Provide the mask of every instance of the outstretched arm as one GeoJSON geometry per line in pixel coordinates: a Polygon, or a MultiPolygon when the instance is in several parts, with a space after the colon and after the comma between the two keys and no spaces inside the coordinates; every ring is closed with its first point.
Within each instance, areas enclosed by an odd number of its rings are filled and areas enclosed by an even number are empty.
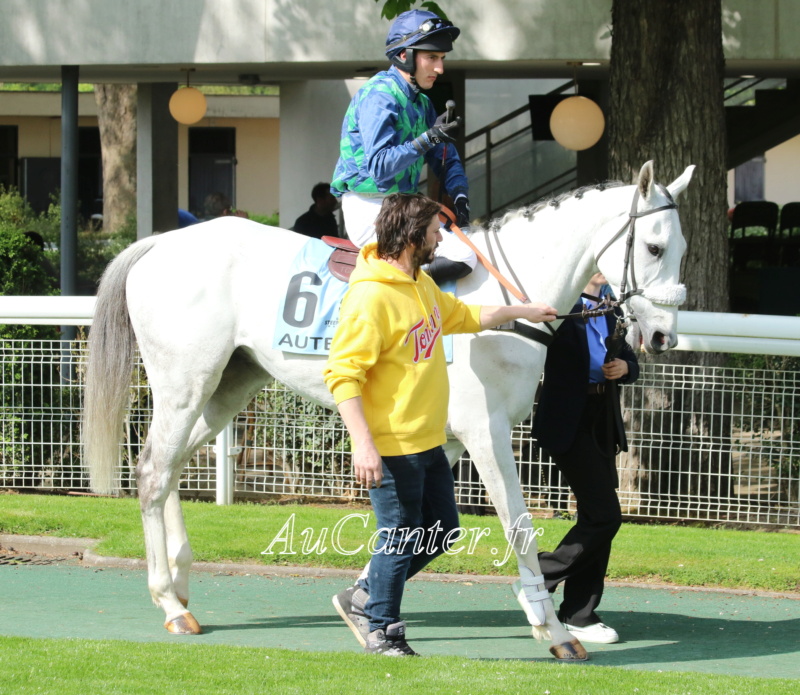
{"type": "Polygon", "coordinates": [[[555,321],[557,310],[545,303],[535,302],[533,303],[510,306],[482,306],[480,313],[481,329],[487,329],[518,319],[523,319],[534,323],[555,321]]]}

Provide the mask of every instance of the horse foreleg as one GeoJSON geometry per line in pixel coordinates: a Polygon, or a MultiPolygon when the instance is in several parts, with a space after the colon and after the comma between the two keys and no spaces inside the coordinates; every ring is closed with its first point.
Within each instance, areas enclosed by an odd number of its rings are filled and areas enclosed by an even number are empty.
{"type": "Polygon", "coordinates": [[[586,660],[588,656],[581,643],[566,630],[558,619],[550,593],[546,590],[538,559],[538,548],[532,523],[520,487],[510,436],[510,425],[495,418],[486,417],[490,427],[471,426],[464,434],[464,442],[473,460],[506,532],[507,539],[514,549],[520,571],[520,581],[514,585],[515,593],[532,627],[532,634],[536,639],[551,639],[550,651],[556,659],[564,661],[586,660]]]}
{"type": "Polygon", "coordinates": [[[507,537],[515,552],[518,564],[520,579],[513,583],[512,590],[532,627],[532,636],[538,640],[550,638],[551,642],[550,651],[556,659],[565,661],[586,660],[588,656],[580,641],[569,633],[558,619],[550,593],[545,587],[544,580],[538,560],[538,547],[535,540],[536,532],[532,527],[530,514],[524,513],[507,530],[507,537]]]}

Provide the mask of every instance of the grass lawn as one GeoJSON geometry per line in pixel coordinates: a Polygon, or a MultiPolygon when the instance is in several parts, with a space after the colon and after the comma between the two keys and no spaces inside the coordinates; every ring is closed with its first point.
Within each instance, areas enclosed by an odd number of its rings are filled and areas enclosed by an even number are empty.
{"type": "MultiPolygon", "coordinates": [[[[95,640],[0,637],[0,693],[56,693],[60,695],[166,693],[314,693],[373,693],[390,689],[403,695],[432,694],[618,695],[622,694],[779,695],[797,692],[797,680],[746,677],[670,671],[658,672],[594,665],[560,664],[550,661],[495,661],[448,657],[390,660],[352,653],[306,652],[265,648],[95,640]]],[[[359,568],[366,562],[374,521],[366,507],[246,504],[222,507],[206,502],[184,502],[183,507],[196,560],[359,568]],[[331,534],[336,525],[342,533],[335,539],[341,549],[359,552],[349,555],[334,551],[331,534]],[[322,529],[330,529],[321,542],[322,529]]],[[[800,591],[800,539],[798,534],[625,524],[616,539],[608,576],[614,579],[777,591],[800,591]]],[[[98,538],[97,553],[120,557],[145,557],[137,500],[16,494],[0,494],[0,533],[98,538]]],[[[497,518],[463,515],[462,524],[477,540],[472,548],[434,561],[430,571],[509,575],[517,573],[513,559],[498,567],[506,546],[497,518]]],[[[553,548],[570,526],[570,521],[534,520],[540,548],[553,548]]]]}
{"type": "Polygon", "coordinates": [[[535,695],[733,695],[795,695],[798,681],[786,679],[765,679],[695,673],[638,671],[620,668],[543,662],[473,660],[456,657],[427,657],[419,659],[393,659],[349,653],[298,652],[287,650],[222,646],[78,640],[46,640],[0,637],[0,692],[18,695],[29,693],[56,693],[64,695],[183,693],[225,695],[229,694],[272,693],[307,695],[397,693],[404,695],[510,695],[514,694],[535,695]]]}
{"type": "MultiPolygon", "coordinates": [[[[800,534],[662,525],[624,524],[615,541],[608,573],[609,579],[776,591],[800,591],[800,534]]],[[[183,502],[183,511],[196,560],[335,567],[357,569],[367,562],[369,541],[376,524],[367,507],[292,505],[240,504],[224,507],[207,502],[183,502]],[[329,529],[323,541],[319,541],[324,529],[329,529]],[[340,533],[332,540],[338,522],[340,533]],[[261,554],[269,548],[272,554],[261,554]]],[[[137,500],[21,494],[0,494],[0,533],[100,538],[96,553],[131,558],[144,558],[143,536],[137,500]]],[[[513,557],[501,565],[507,546],[497,517],[462,515],[461,526],[473,530],[458,546],[464,549],[458,554],[442,556],[428,567],[431,572],[516,575],[516,566],[513,557]]],[[[569,529],[571,521],[534,519],[534,526],[540,530],[539,548],[552,549],[569,529]]]]}

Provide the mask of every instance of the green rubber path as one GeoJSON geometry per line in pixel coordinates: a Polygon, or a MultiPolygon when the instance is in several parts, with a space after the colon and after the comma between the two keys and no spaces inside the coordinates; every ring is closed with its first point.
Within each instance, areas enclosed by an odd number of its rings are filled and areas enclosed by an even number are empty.
{"type": "MultiPolygon", "coordinates": [[[[237,575],[194,572],[190,607],[206,632],[198,637],[171,636],[162,628],[163,614],[150,603],[144,571],[63,565],[27,566],[0,566],[0,635],[113,639],[290,648],[300,650],[358,651],[360,647],[333,609],[330,596],[349,584],[347,579],[331,577],[237,575]]],[[[593,665],[611,665],[644,670],[693,671],[763,677],[800,678],[800,599],[728,593],[612,586],[606,590],[601,612],[604,621],[617,629],[623,641],[613,645],[586,644],[593,665]]],[[[535,642],[508,585],[502,583],[413,581],[407,584],[403,605],[410,645],[423,654],[450,655],[487,659],[551,660],[546,643],[535,642]]]]}

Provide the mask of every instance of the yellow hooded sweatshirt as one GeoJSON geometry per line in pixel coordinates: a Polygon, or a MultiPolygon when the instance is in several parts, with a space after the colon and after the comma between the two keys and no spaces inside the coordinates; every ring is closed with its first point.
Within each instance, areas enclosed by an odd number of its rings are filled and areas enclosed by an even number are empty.
{"type": "Polygon", "coordinates": [[[339,321],[323,377],[337,404],[361,395],[367,422],[379,453],[384,456],[406,455],[426,451],[446,442],[445,429],[449,396],[449,389],[442,335],[454,333],[474,333],[480,331],[480,306],[468,306],[450,294],[444,293],[424,271],[420,271],[416,280],[378,257],[376,242],[362,248],[350,280],[350,287],[341,303],[339,321]]]}

